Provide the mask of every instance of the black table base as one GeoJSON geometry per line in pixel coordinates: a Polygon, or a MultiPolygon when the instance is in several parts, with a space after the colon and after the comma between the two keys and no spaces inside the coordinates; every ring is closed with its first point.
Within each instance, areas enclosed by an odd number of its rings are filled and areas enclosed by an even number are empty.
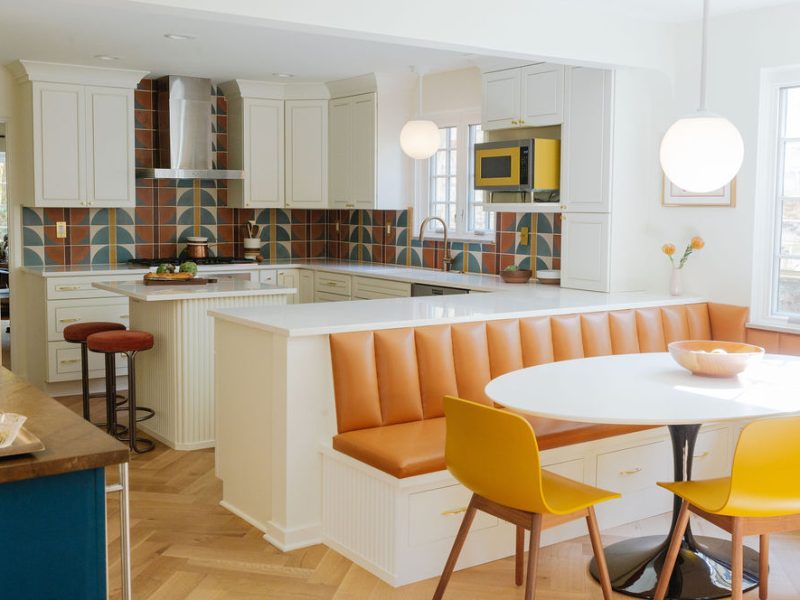
{"type": "MultiPolygon", "coordinates": [[[[705,537],[695,537],[688,525],[680,553],[670,580],[667,597],[672,600],[708,600],[729,597],[731,593],[731,543],[727,540],[705,537]]],[[[681,501],[677,496],[674,502],[672,523],[667,537],[651,536],[626,540],[604,548],[613,589],[620,593],[641,598],[653,598],[658,579],[676,523],[681,501]]],[[[691,480],[692,458],[700,425],[674,425],[669,427],[673,449],[675,481],[691,480]]],[[[747,591],[757,586],[759,574],[758,553],[748,548],[744,548],[743,590],[747,591]]],[[[598,579],[596,563],[593,559],[589,569],[594,578],[598,579]]]]}

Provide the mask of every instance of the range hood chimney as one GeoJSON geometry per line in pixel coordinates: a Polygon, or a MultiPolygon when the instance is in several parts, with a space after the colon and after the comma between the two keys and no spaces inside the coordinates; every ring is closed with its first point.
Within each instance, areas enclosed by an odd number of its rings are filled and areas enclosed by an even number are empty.
{"type": "Polygon", "coordinates": [[[170,179],[244,179],[243,171],[234,170],[214,169],[212,164],[211,95],[212,84],[209,79],[179,76],[166,76],[153,81],[156,92],[155,157],[155,168],[138,168],[135,175],[139,178],[170,179]]]}

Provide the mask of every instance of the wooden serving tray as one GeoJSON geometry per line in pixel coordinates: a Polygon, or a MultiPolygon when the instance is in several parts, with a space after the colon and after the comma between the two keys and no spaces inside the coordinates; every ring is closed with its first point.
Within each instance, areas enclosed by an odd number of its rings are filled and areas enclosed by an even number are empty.
{"type": "Polygon", "coordinates": [[[177,279],[143,279],[145,285],[203,285],[217,282],[218,280],[214,278],[200,278],[196,277],[191,279],[185,279],[181,280],[177,279]]]}
{"type": "Polygon", "coordinates": [[[22,426],[17,436],[11,445],[4,448],[0,448],[0,457],[8,457],[23,454],[37,452],[41,451],[45,449],[43,442],[35,435],[22,426]]]}

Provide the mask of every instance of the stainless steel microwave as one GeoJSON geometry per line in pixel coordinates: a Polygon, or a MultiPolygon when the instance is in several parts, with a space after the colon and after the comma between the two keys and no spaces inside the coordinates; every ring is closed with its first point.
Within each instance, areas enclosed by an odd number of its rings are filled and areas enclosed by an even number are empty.
{"type": "Polygon", "coordinates": [[[550,191],[560,189],[560,140],[536,138],[475,144],[474,163],[474,189],[502,192],[550,191]]]}

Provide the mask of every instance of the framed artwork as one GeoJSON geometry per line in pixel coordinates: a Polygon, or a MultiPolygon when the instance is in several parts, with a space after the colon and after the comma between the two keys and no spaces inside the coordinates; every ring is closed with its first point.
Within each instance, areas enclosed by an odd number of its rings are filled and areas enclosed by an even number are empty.
{"type": "Polygon", "coordinates": [[[668,180],[666,176],[662,176],[662,205],[666,207],[735,207],[736,195],[736,180],[735,178],[728,184],[722,188],[711,192],[700,194],[689,192],[677,186],[668,180]]]}

